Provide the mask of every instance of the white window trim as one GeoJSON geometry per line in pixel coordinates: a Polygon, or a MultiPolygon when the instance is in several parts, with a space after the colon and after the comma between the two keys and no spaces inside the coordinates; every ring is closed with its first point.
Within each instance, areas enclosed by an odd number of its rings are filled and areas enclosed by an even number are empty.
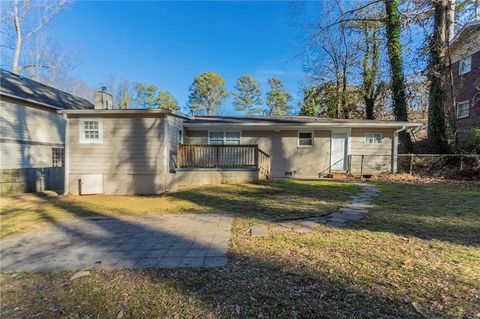
{"type": "Polygon", "coordinates": [[[466,57],[465,57],[459,60],[459,75],[463,75],[468,73],[471,72],[472,67],[471,63],[472,65],[471,55],[466,57]],[[461,65],[462,67],[462,61],[469,59],[469,70],[465,71],[463,71],[461,65]]]}
{"type": "Polygon", "coordinates": [[[366,132],[364,138],[364,144],[382,144],[383,142],[383,135],[382,133],[372,132],[366,132]],[[373,134],[380,135],[380,142],[378,143],[367,143],[367,134],[373,134]]]}
{"type": "MultiPolygon", "coordinates": [[[[223,133],[223,140],[224,144],[221,145],[237,145],[235,144],[225,144],[226,134],[228,132],[239,133],[239,145],[241,144],[242,136],[242,132],[237,130],[209,130],[208,133],[208,142],[209,146],[211,144],[210,139],[210,133],[223,133]]],[[[214,145],[218,145],[220,144],[216,144],[214,145]]]]}
{"type": "Polygon", "coordinates": [[[301,130],[297,131],[297,148],[314,148],[315,143],[315,139],[314,132],[313,130],[301,130]],[[311,136],[312,142],[312,144],[310,145],[300,145],[300,133],[310,133],[312,137],[311,136]]]}
{"type": "Polygon", "coordinates": [[[101,118],[80,118],[79,121],[79,143],[82,144],[103,144],[103,119],[101,118]],[[92,140],[94,139],[85,139],[84,136],[84,122],[86,122],[87,121],[98,121],[98,125],[99,135],[98,139],[92,140]]]}
{"type": "Polygon", "coordinates": [[[457,119],[460,119],[469,117],[470,105],[470,101],[468,100],[465,101],[457,102],[456,113],[456,115],[455,113],[457,119]],[[467,106],[467,114],[465,115],[459,116],[459,105],[462,104],[466,104],[467,106]]]}

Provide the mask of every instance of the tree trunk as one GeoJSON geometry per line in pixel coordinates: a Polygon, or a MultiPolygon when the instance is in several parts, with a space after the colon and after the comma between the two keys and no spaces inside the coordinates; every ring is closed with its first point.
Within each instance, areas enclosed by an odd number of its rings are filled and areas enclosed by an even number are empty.
{"type": "Polygon", "coordinates": [[[373,23],[372,28],[372,35],[370,38],[370,28],[368,24],[369,23],[365,23],[365,30],[364,28],[365,35],[366,49],[363,61],[363,97],[365,104],[366,119],[372,120],[375,119],[374,109],[375,101],[377,96],[377,92],[375,90],[375,85],[377,74],[378,69],[379,51],[377,35],[377,27],[375,23],[373,23]]]}
{"type": "MultiPolygon", "coordinates": [[[[391,72],[393,107],[394,116],[396,121],[408,121],[408,117],[406,99],[406,92],[403,68],[402,50],[400,38],[401,29],[399,7],[399,0],[384,0],[386,12],[386,21],[385,19],[386,29],[387,45],[389,61],[391,72]]],[[[404,153],[412,151],[413,147],[409,134],[406,132],[401,132],[399,136],[401,144],[400,152],[404,153]]]]}
{"type": "Polygon", "coordinates": [[[18,73],[19,71],[19,59],[21,50],[22,42],[21,26],[19,14],[18,9],[18,1],[14,1],[13,4],[13,17],[15,26],[16,36],[16,42],[12,66],[12,72],[14,73],[18,73]]]}
{"type": "Polygon", "coordinates": [[[434,17],[433,32],[430,43],[429,80],[430,80],[428,118],[428,139],[429,151],[433,153],[448,153],[448,143],[446,134],[445,111],[448,107],[448,64],[447,66],[448,59],[447,44],[450,27],[448,22],[449,18],[449,0],[437,0],[433,2],[434,10],[434,17]]]}

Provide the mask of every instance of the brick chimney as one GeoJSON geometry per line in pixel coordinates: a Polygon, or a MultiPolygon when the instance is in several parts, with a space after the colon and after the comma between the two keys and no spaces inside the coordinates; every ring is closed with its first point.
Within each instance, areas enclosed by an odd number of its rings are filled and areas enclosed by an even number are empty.
{"type": "Polygon", "coordinates": [[[114,106],[113,101],[113,96],[110,94],[106,92],[106,87],[102,87],[100,91],[96,91],[95,94],[95,109],[100,109],[104,110],[109,109],[113,109],[114,106]]]}

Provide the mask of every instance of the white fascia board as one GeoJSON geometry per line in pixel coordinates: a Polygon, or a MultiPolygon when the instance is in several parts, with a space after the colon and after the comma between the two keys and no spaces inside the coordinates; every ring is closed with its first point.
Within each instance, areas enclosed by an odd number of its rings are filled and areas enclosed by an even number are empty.
{"type": "Polygon", "coordinates": [[[276,130],[280,129],[284,130],[313,129],[353,128],[404,128],[402,127],[410,128],[419,127],[423,125],[422,123],[399,122],[385,123],[356,123],[352,122],[336,123],[312,123],[290,124],[260,123],[237,123],[233,124],[221,123],[189,123],[187,122],[182,125],[191,130],[204,130],[213,127],[217,128],[240,129],[270,130],[276,130]]]}

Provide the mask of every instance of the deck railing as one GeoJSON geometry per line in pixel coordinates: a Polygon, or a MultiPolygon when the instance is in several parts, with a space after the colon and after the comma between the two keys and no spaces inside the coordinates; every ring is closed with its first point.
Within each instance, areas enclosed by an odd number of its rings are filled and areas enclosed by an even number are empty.
{"type": "Polygon", "coordinates": [[[257,167],[261,178],[268,178],[270,173],[270,156],[259,149],[257,145],[243,144],[245,145],[221,145],[199,144],[178,144],[176,166],[179,168],[226,168],[257,167]]]}

